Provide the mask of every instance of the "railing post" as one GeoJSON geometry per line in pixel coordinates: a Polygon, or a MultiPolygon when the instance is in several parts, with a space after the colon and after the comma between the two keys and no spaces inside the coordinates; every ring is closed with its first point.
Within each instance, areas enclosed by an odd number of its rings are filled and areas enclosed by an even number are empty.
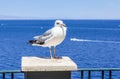
{"type": "Polygon", "coordinates": [[[2,79],[5,79],[5,73],[2,74],[2,79]]]}
{"type": "Polygon", "coordinates": [[[109,79],[112,79],[112,72],[113,71],[109,70],[109,79]]]}
{"type": "Polygon", "coordinates": [[[104,79],[104,70],[102,70],[102,79],[104,79]]]}
{"type": "Polygon", "coordinates": [[[81,79],[84,79],[84,72],[85,71],[81,70],[81,79]]]}
{"type": "Polygon", "coordinates": [[[14,79],[14,73],[11,73],[11,79],[14,79]]]}
{"type": "Polygon", "coordinates": [[[92,71],[88,70],[88,79],[91,79],[91,72],[92,71]]]}

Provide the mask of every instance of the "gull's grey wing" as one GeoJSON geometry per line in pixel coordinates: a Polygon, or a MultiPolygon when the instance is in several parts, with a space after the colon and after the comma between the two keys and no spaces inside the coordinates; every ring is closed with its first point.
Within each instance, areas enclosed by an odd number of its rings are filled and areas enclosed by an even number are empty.
{"type": "Polygon", "coordinates": [[[45,42],[46,40],[51,38],[53,36],[52,31],[52,29],[51,29],[47,31],[42,35],[33,37],[35,38],[35,39],[41,42],[45,42]]]}

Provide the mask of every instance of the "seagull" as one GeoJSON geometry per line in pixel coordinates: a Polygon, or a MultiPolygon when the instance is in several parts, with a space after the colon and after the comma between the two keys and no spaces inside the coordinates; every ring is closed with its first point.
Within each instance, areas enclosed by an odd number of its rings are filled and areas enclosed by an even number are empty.
{"type": "Polygon", "coordinates": [[[29,43],[33,45],[31,46],[39,46],[44,47],[48,47],[50,51],[50,58],[52,59],[53,58],[52,55],[52,47],[54,47],[54,58],[56,58],[56,46],[62,43],[66,36],[67,27],[66,26],[63,22],[62,20],[56,20],[54,24],[54,27],[48,30],[44,33],[41,35],[33,37],[35,39],[33,40],[29,40],[29,43]]]}

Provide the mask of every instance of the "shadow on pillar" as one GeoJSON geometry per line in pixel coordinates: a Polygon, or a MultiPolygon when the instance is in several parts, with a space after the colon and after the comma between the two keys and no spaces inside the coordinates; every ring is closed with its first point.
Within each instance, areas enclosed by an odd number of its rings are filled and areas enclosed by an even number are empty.
{"type": "Polygon", "coordinates": [[[69,71],[44,71],[40,72],[25,72],[25,79],[71,79],[71,72],[69,71]]]}

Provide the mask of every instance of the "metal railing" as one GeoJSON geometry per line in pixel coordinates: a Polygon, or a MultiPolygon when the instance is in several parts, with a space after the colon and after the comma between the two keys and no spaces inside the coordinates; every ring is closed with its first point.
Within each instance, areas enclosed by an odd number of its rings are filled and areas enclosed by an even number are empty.
{"type": "MultiPolygon", "coordinates": [[[[80,79],[92,79],[92,77],[94,77],[95,74],[95,72],[100,72],[98,77],[99,77],[99,79],[113,79],[112,77],[113,77],[113,74],[112,74],[113,72],[117,72],[117,75],[114,75],[114,76],[117,76],[118,74],[119,78],[118,79],[120,79],[120,68],[80,68],[77,71],[80,72],[80,79]],[[94,72],[94,74],[90,74],[94,72]],[[105,75],[107,73],[107,75],[105,75]],[[83,72],[86,72],[86,73],[83,72]],[[88,73],[86,74],[86,73],[88,73]],[[119,73],[118,73],[119,72],[119,73]],[[86,78],[87,77],[87,78],[86,78]],[[107,77],[107,78],[106,78],[107,77]]],[[[115,77],[114,79],[116,79],[115,77]]],[[[95,78],[94,78],[95,79],[95,78]]]]}
{"type": "Polygon", "coordinates": [[[20,70],[1,70],[0,73],[0,79],[6,79],[6,77],[8,77],[7,79],[15,79],[14,76],[14,75],[20,73],[24,73],[20,70]],[[8,76],[9,73],[9,77],[8,76]]]}
{"type": "MultiPolygon", "coordinates": [[[[117,78],[114,78],[112,77],[117,75],[113,75],[113,72],[119,72],[119,74],[117,73],[119,76],[119,78],[116,79],[119,79],[120,79],[120,72],[120,68],[80,68],[76,71],[73,71],[78,73],[80,74],[76,76],[79,76],[79,79],[97,79],[93,77],[95,77],[95,76],[94,76],[96,72],[101,72],[98,74],[100,75],[96,77],[100,77],[98,78],[100,79],[115,79],[117,78]],[[107,76],[106,74],[107,72],[107,76]]],[[[3,70],[5,71],[0,71],[0,79],[18,79],[16,78],[15,78],[15,74],[19,74],[19,73],[23,74],[25,73],[20,70],[3,70]],[[9,73],[9,78],[7,78],[7,77],[9,73]]],[[[20,79],[24,79],[24,77],[22,74],[23,78],[18,78],[20,79]]]]}

